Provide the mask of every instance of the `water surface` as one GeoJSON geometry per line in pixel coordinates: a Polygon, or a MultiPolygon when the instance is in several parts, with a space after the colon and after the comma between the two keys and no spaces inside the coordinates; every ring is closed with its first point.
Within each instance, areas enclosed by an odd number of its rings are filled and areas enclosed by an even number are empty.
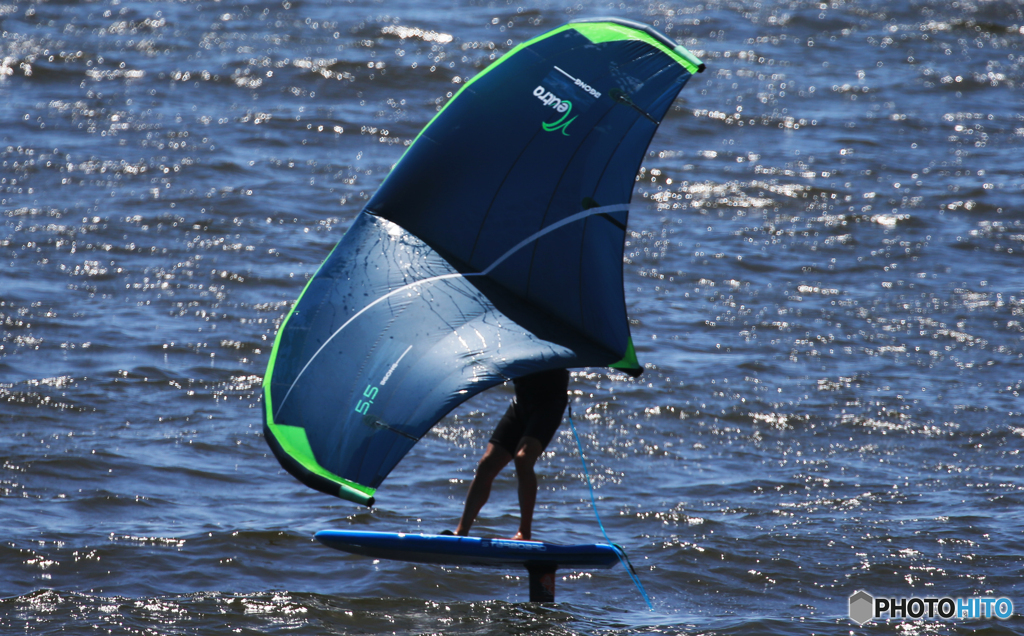
{"type": "MultiPolygon", "coordinates": [[[[0,507],[9,532],[0,542],[0,632],[41,634],[101,630],[152,634],[290,633],[799,634],[868,633],[847,619],[847,597],[860,588],[885,596],[1006,596],[1022,608],[1022,448],[1024,184],[1024,9],[1011,0],[910,2],[446,3],[341,1],[101,2],[0,3],[0,507]],[[702,58],[709,69],[691,80],[662,124],[637,179],[624,266],[634,340],[646,373],[636,381],[600,368],[575,372],[573,406],[606,529],[630,554],[655,608],[651,613],[622,570],[560,574],[557,605],[529,605],[524,574],[374,561],[327,550],[311,538],[324,527],[435,532],[454,525],[476,460],[511,393],[502,386],[479,396],[442,421],[385,482],[371,510],[308,490],[280,469],[262,438],[260,385],[276,329],[306,282],[416,134],[458,87],[514,46],[576,17],[622,16],[655,25],[702,58]]],[[[565,428],[542,461],[537,535],[562,542],[600,541],[571,433],[565,428]]],[[[476,528],[483,535],[511,535],[516,525],[515,479],[502,476],[476,528]]],[[[915,634],[1018,633],[1023,623],[1011,621],[897,621],[889,628],[915,634]]]]}

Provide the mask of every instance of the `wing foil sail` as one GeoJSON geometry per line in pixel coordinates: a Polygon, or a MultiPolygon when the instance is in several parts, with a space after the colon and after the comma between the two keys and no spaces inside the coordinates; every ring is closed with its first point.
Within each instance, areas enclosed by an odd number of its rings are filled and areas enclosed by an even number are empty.
{"type": "Polygon", "coordinates": [[[610,366],[636,376],[642,372],[629,332],[623,287],[622,260],[629,201],[637,170],[658,124],[691,74],[704,68],[691,54],[647,26],[604,20],[570,24],[520,45],[465,85],[421,132],[306,287],[279,330],[264,381],[265,431],[271,450],[289,472],[314,489],[370,506],[377,486],[423,435],[458,404],[491,386],[516,377],[553,368],[610,366]]]}

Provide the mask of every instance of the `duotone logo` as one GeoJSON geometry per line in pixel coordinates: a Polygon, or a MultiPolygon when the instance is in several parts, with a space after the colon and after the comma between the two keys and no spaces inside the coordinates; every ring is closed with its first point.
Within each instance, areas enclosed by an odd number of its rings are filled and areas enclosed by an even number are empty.
{"type": "Polygon", "coordinates": [[[570,118],[572,107],[571,101],[559,98],[550,91],[538,85],[533,91],[533,95],[539,99],[545,106],[549,106],[558,113],[561,113],[561,117],[555,121],[551,122],[546,122],[542,124],[543,129],[548,132],[561,131],[562,134],[568,136],[567,127],[577,118],[574,116],[570,118]]]}
{"type": "Polygon", "coordinates": [[[858,590],[849,597],[849,618],[858,625],[862,625],[873,618],[873,614],[874,598],[868,593],[862,590],[858,590]]]}
{"type": "Polygon", "coordinates": [[[592,101],[601,97],[602,93],[580,78],[575,77],[558,66],[553,66],[551,71],[541,84],[534,89],[533,95],[545,105],[555,110],[561,117],[553,121],[542,123],[543,131],[552,132],[561,132],[564,136],[569,136],[568,127],[581,113],[585,112],[592,101]],[[563,96],[567,94],[578,101],[577,115],[572,115],[573,103],[563,96]],[[545,84],[554,88],[545,88],[545,84]]]}

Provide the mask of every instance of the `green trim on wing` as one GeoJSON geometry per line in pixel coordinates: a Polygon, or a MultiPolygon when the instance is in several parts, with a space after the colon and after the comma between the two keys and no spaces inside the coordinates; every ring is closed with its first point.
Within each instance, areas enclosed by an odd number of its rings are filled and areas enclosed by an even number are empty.
{"type": "Polygon", "coordinates": [[[323,265],[330,257],[337,248],[337,243],[318,268],[314,275],[310,277],[299,296],[294,303],[279,327],[277,331],[266,371],[263,380],[264,401],[266,406],[266,421],[269,425],[274,423],[271,395],[271,381],[282,336],[288,323],[309,287],[323,265]]]}
{"type": "Polygon", "coordinates": [[[453,95],[430,121],[427,125],[423,127],[403,154],[403,157],[408,150],[430,127],[439,116],[444,112],[447,107],[475,82],[488,73],[492,71],[507,59],[520,50],[529,46],[541,40],[555,35],[573,27],[570,23],[552,31],[517,45],[499,59],[468,81],[453,95]]]}
{"type": "Polygon", "coordinates": [[[335,244],[331,251],[321,263],[314,275],[310,277],[299,296],[294,303],[278,329],[275,339],[265,375],[263,381],[264,396],[267,407],[267,423],[273,423],[270,395],[270,390],[271,380],[282,335],[288,322],[292,316],[312,282],[323,266],[337,248],[339,244],[335,244]]]}
{"type": "Polygon", "coordinates": [[[644,42],[662,51],[693,74],[701,72],[705,64],[681,45],[670,48],[645,32],[634,27],[612,22],[582,22],[567,24],[537,37],[517,45],[495,62],[464,84],[430,121],[423,127],[403,154],[429,129],[431,125],[459,95],[479,79],[496,68],[503,62],[517,52],[542,40],[556,35],[570,29],[575,30],[595,44],[606,42],[628,40],[636,40],[644,42]]]}

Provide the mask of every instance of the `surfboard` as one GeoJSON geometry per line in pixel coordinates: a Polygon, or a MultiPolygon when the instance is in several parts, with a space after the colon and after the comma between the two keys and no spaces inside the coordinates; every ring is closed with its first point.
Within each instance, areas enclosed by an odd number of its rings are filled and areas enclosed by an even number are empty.
{"type": "Polygon", "coordinates": [[[315,538],[325,545],[346,552],[376,558],[433,564],[496,567],[532,567],[541,566],[553,569],[608,569],[619,562],[618,548],[605,544],[588,544],[566,545],[537,541],[522,541],[506,539],[423,534],[338,530],[325,530],[316,533],[315,538]]]}

